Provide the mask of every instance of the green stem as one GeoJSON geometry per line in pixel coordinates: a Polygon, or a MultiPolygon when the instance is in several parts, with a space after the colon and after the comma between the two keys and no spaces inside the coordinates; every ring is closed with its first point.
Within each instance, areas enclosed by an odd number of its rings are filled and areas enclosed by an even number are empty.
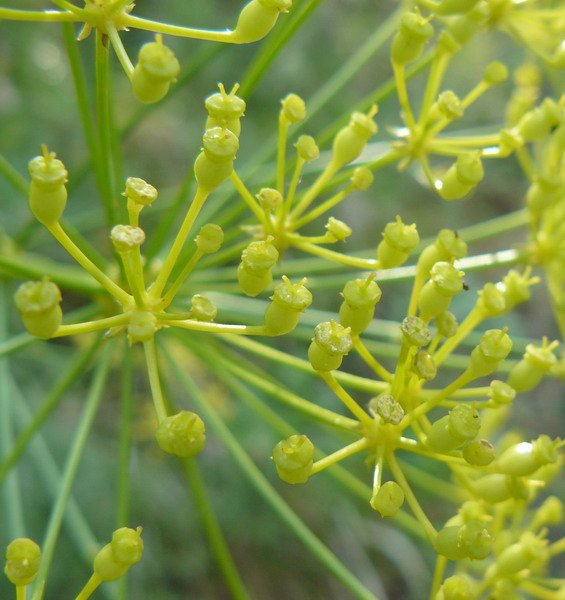
{"type": "Polygon", "coordinates": [[[114,316],[98,320],[60,326],[51,338],[56,338],[84,333],[88,333],[96,331],[105,330],[128,323],[130,317],[130,313],[124,313],[114,316]]]}
{"type": "Polygon", "coordinates": [[[390,383],[392,380],[392,375],[372,356],[358,336],[358,335],[352,337],[354,347],[359,354],[369,367],[383,380],[390,383]]]}
{"type": "Polygon", "coordinates": [[[134,72],[134,67],[125,49],[120,36],[115,27],[113,25],[107,27],[107,33],[113,48],[124,71],[129,79],[131,80],[134,72]]]}
{"type": "Polygon", "coordinates": [[[430,600],[435,600],[438,591],[441,585],[444,575],[445,569],[447,561],[446,557],[442,555],[438,555],[436,561],[436,565],[434,571],[434,576],[429,596],[430,600]]]}
{"type": "Polygon", "coordinates": [[[209,194],[209,192],[198,187],[196,193],[172,246],[153,285],[150,287],[149,294],[152,299],[158,299],[162,292],[177,261],[185,242],[196,219],[201,209],[209,194]]]}
{"type": "Polygon", "coordinates": [[[155,342],[154,338],[152,338],[144,343],[144,349],[147,369],[153,401],[159,424],[167,417],[167,410],[163,395],[160,381],[159,368],[157,358],[155,342]]]}
{"type": "Polygon", "coordinates": [[[373,418],[364,411],[361,407],[346,391],[333,376],[330,372],[319,372],[320,377],[325,381],[328,386],[345,405],[349,409],[351,413],[355,415],[360,422],[370,428],[373,426],[373,418]]]}
{"type": "Polygon", "coordinates": [[[327,259],[338,263],[362,269],[368,269],[375,270],[379,268],[379,261],[376,259],[367,259],[346,255],[339,252],[324,248],[312,243],[292,240],[292,246],[304,251],[327,259]]]}
{"type": "Polygon", "coordinates": [[[0,155],[0,172],[4,177],[12,186],[16,190],[21,193],[25,197],[27,198],[29,190],[29,183],[12,165],[3,155],[0,155]]]}
{"type": "Polygon", "coordinates": [[[219,31],[191,28],[163,23],[156,21],[146,19],[131,15],[124,15],[121,22],[127,27],[181,37],[186,37],[196,39],[232,43],[236,43],[232,38],[232,31],[229,30],[219,31]]]}
{"type": "Polygon", "coordinates": [[[318,460],[314,464],[311,473],[313,475],[355,454],[370,447],[372,442],[366,438],[361,438],[337,451],[318,460]]]}
{"type": "Polygon", "coordinates": [[[217,519],[212,508],[212,504],[208,495],[196,461],[189,459],[182,460],[185,476],[190,486],[196,506],[221,572],[234,600],[250,600],[250,596],[244,586],[217,519]]]}
{"type": "MultiPolygon", "coordinates": [[[[13,444],[14,432],[14,420],[13,409],[14,403],[9,384],[11,378],[8,358],[1,358],[0,363],[0,452],[3,459],[9,454],[13,444]]],[[[7,479],[4,486],[3,492],[4,515],[8,535],[12,539],[24,536],[26,530],[23,513],[23,507],[19,479],[15,471],[7,479]]],[[[2,281],[0,285],[0,340],[6,336],[9,319],[8,306],[9,289],[7,283],[2,281]]]]}
{"type": "Polygon", "coordinates": [[[114,186],[112,164],[112,141],[110,107],[109,68],[109,52],[104,40],[103,34],[97,28],[96,33],[96,112],[98,129],[98,145],[100,161],[100,170],[98,182],[106,215],[106,222],[109,229],[115,224],[115,203],[113,195],[114,186]]]}
{"type": "Polygon", "coordinates": [[[78,22],[82,21],[82,17],[69,12],[48,11],[34,11],[0,8],[0,19],[24,21],[39,21],[78,22]]]}
{"type": "MultiPolygon", "coordinates": [[[[132,349],[124,346],[123,351],[123,363],[121,375],[120,406],[120,420],[117,489],[117,513],[116,524],[117,528],[127,526],[129,519],[130,489],[130,452],[132,441],[133,392],[132,349]]],[[[122,595],[125,590],[121,589],[122,595]]],[[[128,579],[124,577],[124,581],[128,579]]]]}
{"type": "Polygon", "coordinates": [[[393,453],[387,453],[386,457],[387,463],[396,481],[403,490],[407,501],[412,511],[422,526],[430,543],[434,545],[437,533],[427,516],[421,507],[408,482],[405,477],[397,460],[393,453]]]}
{"type": "Polygon", "coordinates": [[[58,495],[52,510],[42,546],[42,560],[33,590],[32,600],[43,600],[47,576],[50,568],[61,526],[71,491],[85,447],[87,439],[102,397],[110,366],[114,345],[110,344],[105,350],[98,365],[87,397],[82,415],[76,431],[74,440],[70,448],[64,469],[58,495]]]}
{"type": "Polygon", "coordinates": [[[56,224],[47,226],[48,230],[63,247],[81,266],[86,271],[96,280],[113,296],[123,305],[130,305],[133,297],[116,284],[91,261],[73,242],[63,229],[60,223],[54,223],[56,224]]]}

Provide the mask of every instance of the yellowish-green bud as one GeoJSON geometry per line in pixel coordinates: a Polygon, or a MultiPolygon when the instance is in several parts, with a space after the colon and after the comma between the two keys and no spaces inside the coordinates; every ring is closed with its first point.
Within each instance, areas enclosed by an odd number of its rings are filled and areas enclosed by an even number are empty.
{"type": "Polygon", "coordinates": [[[49,339],[57,330],[61,324],[63,315],[60,305],[62,299],[59,286],[45,278],[38,282],[26,282],[19,287],[14,296],[15,304],[21,315],[24,325],[30,334],[41,339],[49,339]]]}
{"type": "Polygon", "coordinates": [[[293,124],[302,121],[306,118],[306,107],[303,99],[296,94],[288,94],[281,102],[282,106],[281,110],[281,114],[289,124],[293,124]]]}
{"type": "Polygon", "coordinates": [[[110,237],[116,251],[120,254],[126,254],[135,248],[139,247],[145,242],[145,232],[139,227],[135,227],[128,225],[115,225],[110,232],[110,237]]]}
{"type": "Polygon", "coordinates": [[[298,156],[306,162],[310,162],[319,158],[320,152],[318,147],[314,138],[308,135],[301,135],[295,144],[298,156]]]}
{"type": "Polygon", "coordinates": [[[206,439],[204,422],[196,413],[183,410],[176,414],[165,418],[160,424],[155,434],[158,445],[164,452],[184,458],[190,458],[196,456],[203,449],[206,439]]]}
{"type": "Polygon", "coordinates": [[[217,315],[218,310],[207,297],[197,294],[192,297],[191,302],[191,318],[199,321],[208,322],[213,322],[217,315]]]}
{"type": "Polygon", "coordinates": [[[5,573],[11,583],[17,586],[25,586],[31,583],[35,578],[39,569],[41,556],[41,551],[38,544],[28,538],[17,538],[8,545],[6,552],[6,556],[5,573]]]}
{"type": "Polygon", "coordinates": [[[218,225],[209,223],[205,225],[200,229],[199,233],[195,239],[195,242],[199,250],[204,253],[208,254],[216,252],[221,248],[224,240],[224,233],[221,227],[218,225]]]}
{"type": "Polygon", "coordinates": [[[285,482],[291,484],[296,484],[305,483],[308,479],[312,470],[314,453],[314,447],[312,443],[306,435],[293,435],[288,438],[279,442],[273,450],[272,458],[279,476],[285,482]]]}
{"type": "Polygon", "coordinates": [[[158,195],[157,189],[142,179],[134,177],[129,177],[126,181],[126,188],[122,195],[126,197],[136,204],[144,206],[149,206],[157,199],[158,195]]]}
{"type": "Polygon", "coordinates": [[[268,210],[274,210],[283,203],[283,199],[282,194],[277,190],[273,188],[262,188],[256,197],[264,208],[268,210]]]}
{"type": "Polygon", "coordinates": [[[382,517],[394,517],[403,504],[405,496],[401,487],[395,481],[388,481],[381,485],[377,492],[371,497],[370,504],[372,508],[380,513],[382,517]]]}
{"type": "Polygon", "coordinates": [[[162,43],[162,36],[157,35],[155,42],[144,44],[140,50],[137,63],[131,80],[132,90],[137,99],[144,103],[154,103],[162,99],[167,94],[171,83],[175,81],[180,71],[180,64],[172,51],[162,43]]]}
{"type": "Polygon", "coordinates": [[[327,236],[328,240],[332,242],[343,241],[352,234],[352,229],[344,222],[334,218],[335,217],[330,217],[325,227],[327,231],[327,236]]]}

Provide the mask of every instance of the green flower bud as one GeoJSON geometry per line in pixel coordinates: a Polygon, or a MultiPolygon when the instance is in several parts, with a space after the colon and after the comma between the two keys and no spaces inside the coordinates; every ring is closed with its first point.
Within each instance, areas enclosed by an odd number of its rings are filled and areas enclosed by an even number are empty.
{"type": "Polygon", "coordinates": [[[440,196],[446,200],[452,200],[461,198],[469,193],[484,177],[484,171],[480,157],[481,155],[480,151],[462,153],[458,156],[456,161],[441,178],[437,185],[437,190],[440,196]]]}
{"type": "Polygon", "coordinates": [[[463,449],[463,457],[466,462],[472,465],[483,466],[487,466],[494,460],[495,454],[494,448],[491,443],[486,440],[476,440],[468,443],[463,449]]]}
{"type": "Polygon", "coordinates": [[[374,416],[380,416],[384,423],[389,423],[393,425],[398,425],[404,417],[404,410],[400,404],[395,399],[392,395],[385,393],[373,398],[369,402],[369,412],[374,416]]]}
{"type": "Polygon", "coordinates": [[[341,364],[343,356],[349,353],[353,345],[350,333],[350,329],[342,326],[334,321],[329,321],[317,325],[314,330],[314,336],[308,350],[308,357],[314,370],[318,371],[325,372],[337,369],[341,364]]]}
{"type": "Polygon", "coordinates": [[[548,435],[540,435],[537,439],[532,442],[522,442],[514,445],[506,449],[497,460],[497,467],[500,472],[511,476],[520,477],[532,475],[536,470],[545,465],[555,463],[558,458],[557,448],[563,443],[559,439],[553,440],[548,435]]]}
{"type": "Polygon", "coordinates": [[[470,486],[475,495],[489,503],[494,504],[502,502],[511,498],[524,500],[528,498],[529,494],[529,489],[527,483],[522,479],[496,473],[484,476],[472,482],[470,486]]]}
{"type": "Polygon", "coordinates": [[[105,545],[95,556],[93,566],[94,572],[102,582],[106,582],[113,581],[122,577],[127,571],[129,567],[128,564],[116,561],[113,555],[111,542],[105,545]]]}
{"type": "Polygon", "coordinates": [[[433,380],[437,374],[437,366],[432,356],[426,350],[420,350],[415,353],[412,366],[412,370],[417,376],[420,379],[428,381],[433,380]]]}
{"type": "Polygon", "coordinates": [[[563,118],[561,109],[557,103],[551,98],[546,98],[539,107],[533,109],[524,114],[517,125],[517,132],[522,138],[526,142],[542,138],[549,134],[552,128],[561,123],[563,118]]]}
{"type": "Polygon", "coordinates": [[[358,335],[365,330],[371,321],[374,315],[375,306],[382,296],[382,291],[378,285],[374,280],[375,275],[373,272],[367,279],[358,279],[347,282],[342,292],[344,300],[340,307],[339,316],[340,323],[345,327],[350,327],[352,335],[358,335]]]}
{"type": "Polygon", "coordinates": [[[479,413],[471,406],[467,404],[460,404],[450,411],[448,415],[441,418],[433,423],[427,435],[427,445],[434,451],[444,453],[454,450],[462,445],[465,441],[470,440],[476,437],[480,429],[480,420],[479,413]]]}
{"type": "Polygon", "coordinates": [[[218,225],[209,223],[205,225],[200,229],[199,233],[195,239],[195,242],[199,250],[204,253],[208,254],[216,252],[221,248],[224,240],[224,233],[221,227],[218,225]]]}
{"type": "Polygon", "coordinates": [[[467,244],[458,236],[457,232],[447,229],[442,229],[438,234],[435,241],[424,249],[421,253],[417,263],[417,272],[419,276],[429,277],[430,269],[438,262],[449,262],[455,259],[463,258],[467,253],[467,244]]]}
{"type": "Polygon", "coordinates": [[[505,295],[500,286],[489,282],[478,292],[479,296],[477,303],[477,307],[481,310],[485,317],[492,317],[504,314],[507,310],[506,300],[505,295]]]}
{"type": "Polygon", "coordinates": [[[135,227],[128,225],[115,225],[110,232],[110,237],[116,251],[120,254],[126,254],[135,248],[141,246],[145,240],[145,232],[139,227],[135,227]]]}
{"type": "Polygon", "coordinates": [[[430,279],[423,287],[419,296],[419,308],[421,318],[427,321],[436,316],[446,311],[450,304],[452,296],[462,291],[463,287],[463,279],[464,273],[449,263],[444,261],[435,263],[430,272],[430,279]]]}
{"type": "Polygon", "coordinates": [[[398,65],[404,65],[417,59],[423,50],[425,43],[433,36],[434,30],[428,19],[424,19],[419,13],[407,13],[402,16],[399,30],[395,35],[392,41],[391,50],[391,56],[392,62],[398,65]]]}
{"type": "Polygon", "coordinates": [[[209,299],[204,296],[196,294],[192,297],[191,304],[191,318],[199,321],[208,322],[213,322],[217,315],[218,310],[209,299]]]}
{"type": "Polygon", "coordinates": [[[312,443],[306,435],[293,435],[288,438],[279,442],[273,450],[272,459],[274,463],[279,477],[287,483],[294,484],[305,483],[308,479],[312,470],[314,451],[314,447],[312,443]]]}
{"type": "Polygon", "coordinates": [[[59,221],[64,211],[67,200],[67,191],[65,185],[68,180],[68,173],[63,163],[57,158],[55,153],[49,153],[46,146],[42,146],[43,155],[36,157],[29,162],[28,169],[31,179],[29,195],[29,206],[32,213],[39,222],[47,226],[53,225],[59,221]]]}
{"type": "Polygon", "coordinates": [[[162,43],[162,35],[156,35],[155,41],[142,45],[138,57],[138,62],[134,70],[131,81],[133,94],[143,103],[154,103],[164,98],[168,91],[171,83],[175,81],[180,71],[180,64],[172,51],[162,43]]]}
{"type": "Polygon", "coordinates": [[[403,504],[404,502],[405,495],[401,487],[395,481],[388,481],[381,485],[377,492],[373,494],[370,503],[371,507],[380,513],[381,517],[394,517],[403,504]]]}
{"type": "Polygon", "coordinates": [[[275,286],[271,304],[270,303],[265,312],[265,326],[268,333],[272,335],[282,335],[291,331],[295,328],[303,311],[312,304],[312,295],[309,290],[305,287],[306,280],[305,278],[293,285],[286,276],[283,276],[283,281],[275,286]]]}
{"type": "Polygon", "coordinates": [[[511,386],[504,382],[499,380],[492,380],[490,384],[489,396],[491,400],[501,405],[510,404],[515,400],[516,392],[511,386]]]}
{"type": "Polygon", "coordinates": [[[295,94],[288,94],[281,102],[282,106],[281,110],[281,114],[289,124],[293,124],[302,121],[306,118],[306,107],[303,99],[295,94]]]}
{"type": "Polygon", "coordinates": [[[431,108],[431,113],[434,118],[445,118],[449,120],[454,120],[462,118],[464,115],[464,108],[458,96],[452,90],[448,90],[441,93],[435,103],[431,108]]]}
{"type": "Polygon", "coordinates": [[[489,7],[481,2],[468,12],[457,17],[450,21],[447,30],[448,35],[457,43],[461,46],[465,44],[484,27],[485,23],[490,16],[490,11],[489,7]]]}
{"type": "Polygon", "coordinates": [[[214,127],[221,127],[230,130],[239,138],[241,128],[240,118],[244,116],[246,105],[244,100],[235,95],[239,88],[239,84],[235,84],[229,94],[227,94],[223,85],[219,82],[218,86],[220,91],[207,97],[205,101],[205,107],[209,115],[205,127],[206,130],[214,127]]]}
{"type": "Polygon", "coordinates": [[[130,343],[145,342],[151,340],[158,329],[158,323],[157,318],[152,312],[140,311],[132,314],[128,326],[128,339],[130,343]]]}
{"type": "Polygon", "coordinates": [[[257,41],[261,39],[267,35],[275,25],[279,15],[282,12],[286,13],[292,5],[292,0],[252,0],[241,10],[236,27],[231,36],[231,41],[235,43],[249,43],[257,41]]]}
{"type": "Polygon", "coordinates": [[[460,527],[456,525],[442,528],[437,534],[434,546],[437,553],[451,560],[461,560],[468,557],[466,550],[459,543],[459,533],[460,527]]]}
{"type": "Polygon", "coordinates": [[[529,187],[526,197],[528,207],[534,214],[539,214],[554,204],[559,198],[563,196],[564,191],[563,186],[559,180],[553,180],[541,177],[538,177],[529,187]]]}
{"type": "Polygon", "coordinates": [[[283,203],[283,199],[282,195],[278,190],[271,188],[262,188],[259,193],[255,196],[260,202],[263,208],[270,210],[274,210],[283,203]]]}
{"type": "Polygon", "coordinates": [[[276,248],[272,243],[273,238],[270,237],[265,240],[250,243],[247,248],[243,251],[240,264],[237,271],[239,286],[246,295],[252,296],[256,296],[272,283],[272,275],[271,270],[278,260],[279,254],[276,248]]]}
{"type": "Polygon", "coordinates": [[[59,287],[54,283],[45,278],[38,282],[27,282],[19,286],[14,296],[15,304],[21,315],[23,323],[30,334],[41,339],[50,339],[62,323],[62,311],[59,305],[62,299],[59,287]]]}
{"type": "Polygon", "coordinates": [[[453,575],[444,581],[434,600],[471,600],[475,597],[471,583],[462,575],[453,575]]]}
{"type": "Polygon", "coordinates": [[[435,320],[435,324],[438,330],[438,333],[444,337],[448,338],[453,337],[456,333],[458,328],[458,324],[455,316],[451,312],[445,311],[436,316],[435,320]]]}
{"type": "Polygon", "coordinates": [[[468,557],[477,560],[481,560],[486,558],[491,553],[494,540],[482,523],[478,521],[469,521],[460,528],[458,534],[458,544],[465,552],[468,557]]]}
{"type": "Polygon", "coordinates": [[[111,544],[110,544],[113,557],[116,562],[130,566],[136,564],[141,560],[144,547],[143,541],[141,538],[142,528],[138,527],[136,530],[126,527],[122,527],[113,532],[111,544]]]}
{"type": "Polygon", "coordinates": [[[40,546],[28,538],[17,538],[7,546],[6,555],[5,573],[11,583],[17,586],[24,586],[30,584],[35,578],[39,569],[41,556],[40,546]]]}
{"type": "Polygon", "coordinates": [[[195,176],[199,187],[209,192],[215,189],[226,179],[230,176],[233,170],[233,161],[239,148],[239,141],[235,134],[229,130],[219,127],[216,127],[206,130],[203,139],[203,150],[198,156],[194,165],[195,176]]]}
{"type": "Polygon", "coordinates": [[[314,138],[308,135],[301,135],[298,139],[294,146],[295,146],[298,155],[303,161],[310,162],[319,158],[320,152],[318,147],[314,138]]]}
{"type": "Polygon", "coordinates": [[[424,321],[418,317],[406,317],[401,324],[401,330],[405,338],[409,345],[419,347],[427,346],[432,338],[432,333],[424,321]]]}
{"type": "Polygon", "coordinates": [[[512,388],[518,392],[523,392],[532,389],[538,385],[549,370],[557,363],[557,359],[552,351],[558,344],[557,340],[549,344],[545,337],[541,346],[529,343],[526,347],[526,351],[522,359],[514,366],[509,375],[508,379],[508,383],[512,388]]]}
{"type": "Polygon", "coordinates": [[[507,80],[508,76],[508,70],[506,66],[502,63],[498,61],[493,61],[487,65],[483,74],[483,79],[487,84],[492,85],[496,85],[501,83],[507,80]]]}
{"type": "Polygon", "coordinates": [[[329,216],[329,219],[325,227],[327,231],[327,236],[328,240],[332,242],[343,241],[352,234],[352,229],[344,222],[329,216]]]}
{"type": "Polygon", "coordinates": [[[348,125],[340,130],[335,136],[332,147],[332,163],[338,168],[355,160],[360,155],[369,139],[378,132],[378,128],[373,118],[377,111],[377,106],[374,104],[367,114],[356,112],[352,113],[350,121],[348,125]]]}
{"type": "Polygon", "coordinates": [[[507,275],[503,278],[502,287],[508,311],[518,304],[529,300],[531,296],[530,286],[539,282],[539,277],[530,277],[531,273],[531,268],[527,267],[523,273],[513,269],[509,271],[507,275]]]}
{"type": "Polygon", "coordinates": [[[126,188],[122,195],[126,197],[136,204],[143,206],[149,206],[158,198],[158,192],[156,188],[146,182],[142,179],[133,177],[129,177],[126,181],[126,188]]]}
{"type": "Polygon", "coordinates": [[[383,239],[377,248],[377,257],[383,269],[399,266],[405,261],[409,253],[419,244],[419,236],[415,224],[405,226],[400,216],[397,216],[395,222],[388,223],[383,232],[383,239]]]}
{"type": "Polygon", "coordinates": [[[493,566],[495,571],[498,576],[510,576],[530,566],[533,561],[544,561],[548,560],[547,540],[542,539],[531,532],[526,531],[522,534],[518,543],[513,544],[502,551],[493,566]]]}
{"type": "Polygon", "coordinates": [[[494,329],[486,331],[482,336],[478,346],[474,348],[471,354],[471,359],[469,369],[476,377],[487,375],[495,371],[501,361],[507,357],[512,348],[512,342],[505,329],[503,330],[494,329]]]}
{"type": "Polygon", "coordinates": [[[447,426],[449,433],[453,436],[463,441],[475,438],[479,431],[480,427],[480,417],[478,411],[472,406],[468,404],[459,404],[449,412],[449,420],[447,426]]]}
{"type": "Polygon", "coordinates": [[[364,191],[368,189],[372,184],[374,180],[374,176],[372,172],[366,167],[361,166],[355,169],[352,176],[350,180],[352,185],[353,189],[360,191],[364,191]]]}
{"type": "Polygon", "coordinates": [[[196,456],[203,449],[206,439],[204,422],[196,413],[183,410],[176,414],[165,418],[159,425],[155,435],[158,445],[164,452],[184,458],[190,458],[196,456]]]}

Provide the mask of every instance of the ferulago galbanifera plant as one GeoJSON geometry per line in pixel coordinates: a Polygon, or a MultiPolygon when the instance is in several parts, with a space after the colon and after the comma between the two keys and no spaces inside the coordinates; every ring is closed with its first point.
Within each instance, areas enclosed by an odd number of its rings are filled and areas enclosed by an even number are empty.
{"type": "MultiPolygon", "coordinates": [[[[0,596],[20,600],[156,597],[315,598],[482,600],[565,599],[562,482],[562,399],[565,364],[560,346],[565,327],[563,224],[565,195],[564,2],[492,0],[420,0],[388,8],[361,2],[331,8],[314,0],[253,0],[236,8],[220,1],[197,10],[128,0],[54,0],[0,8],[0,27],[6,34],[0,53],[23,36],[53,36],[59,22],[63,32],[34,59],[45,66],[49,51],[68,56],[67,76],[50,87],[37,121],[32,109],[0,157],[3,199],[0,247],[0,469],[6,578],[0,596]],[[308,46],[309,33],[325,40],[345,36],[333,56],[308,46]],[[212,14],[219,29],[184,26],[185,17],[200,22],[212,14]],[[66,107],[75,93],[77,113],[60,115],[55,97],[66,107]],[[299,556],[285,549],[291,535],[308,551],[299,556]],[[52,123],[73,122],[65,136],[55,133],[52,123]],[[317,71],[327,73],[327,81],[310,81],[317,71]]],[[[36,81],[22,75],[21,100],[33,102],[36,81]]]]}

